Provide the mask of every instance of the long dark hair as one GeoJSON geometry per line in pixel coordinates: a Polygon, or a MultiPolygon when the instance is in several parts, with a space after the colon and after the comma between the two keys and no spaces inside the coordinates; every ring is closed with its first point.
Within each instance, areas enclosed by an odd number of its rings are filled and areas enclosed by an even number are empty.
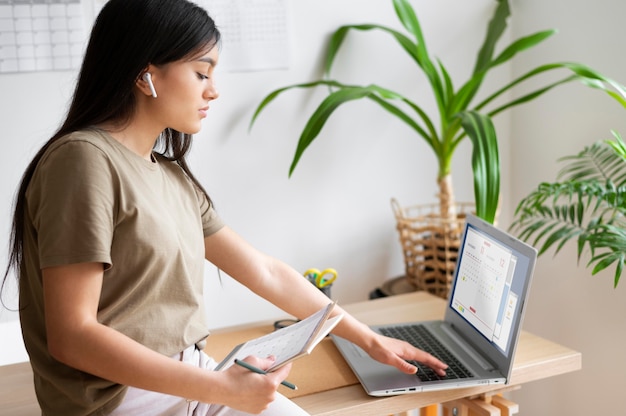
{"type": "MultiPolygon", "coordinates": [[[[8,264],[0,289],[4,288],[11,268],[18,271],[23,259],[23,251],[25,212],[25,193],[37,166],[44,153],[55,141],[72,132],[110,121],[122,124],[130,120],[135,110],[136,100],[133,91],[135,83],[141,73],[149,64],[160,65],[192,57],[200,53],[209,51],[220,42],[220,34],[214,22],[204,9],[186,0],[109,0],[99,14],[95,22],[85,54],[72,100],[65,120],[59,129],[37,153],[23,174],[16,197],[12,225],[8,264]]],[[[167,128],[160,136],[155,145],[155,151],[170,160],[178,163],[195,184],[206,194],[204,189],[191,172],[185,159],[191,145],[191,135],[167,128]]]]}

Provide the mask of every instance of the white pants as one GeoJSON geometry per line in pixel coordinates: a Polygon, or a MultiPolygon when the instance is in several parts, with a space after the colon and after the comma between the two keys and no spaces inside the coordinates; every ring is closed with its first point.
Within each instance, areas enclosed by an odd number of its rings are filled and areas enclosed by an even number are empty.
{"type": "MultiPolygon", "coordinates": [[[[129,387],[125,397],[120,406],[112,412],[110,416],[243,416],[251,414],[228,408],[222,405],[210,404],[187,400],[180,397],[129,387]]],[[[261,415],[266,416],[310,416],[309,414],[283,395],[277,393],[277,397],[261,415]]],[[[217,364],[213,359],[193,346],[171,358],[212,371],[217,364]]]]}

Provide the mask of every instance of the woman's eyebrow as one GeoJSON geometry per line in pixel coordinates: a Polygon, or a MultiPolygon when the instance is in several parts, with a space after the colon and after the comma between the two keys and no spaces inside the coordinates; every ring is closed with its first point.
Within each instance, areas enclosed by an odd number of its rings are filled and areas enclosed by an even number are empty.
{"type": "Polygon", "coordinates": [[[209,57],[200,57],[202,58],[198,58],[197,61],[202,62],[208,63],[209,65],[214,66],[216,65],[216,63],[214,59],[209,57]]]}

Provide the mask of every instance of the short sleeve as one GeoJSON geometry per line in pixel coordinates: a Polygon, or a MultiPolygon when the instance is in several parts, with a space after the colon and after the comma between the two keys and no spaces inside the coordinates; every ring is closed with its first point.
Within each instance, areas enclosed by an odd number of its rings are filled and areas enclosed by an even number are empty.
{"type": "Polygon", "coordinates": [[[80,140],[72,140],[60,144],[49,150],[41,160],[30,183],[27,193],[28,211],[37,234],[40,264],[41,268],[60,265],[87,262],[102,262],[109,268],[111,264],[111,242],[113,237],[115,205],[116,181],[113,170],[106,155],[93,143],[80,140]]]}
{"type": "Polygon", "coordinates": [[[225,225],[215,210],[213,204],[209,200],[204,192],[194,185],[200,207],[204,237],[208,237],[221,229],[225,225]]]}

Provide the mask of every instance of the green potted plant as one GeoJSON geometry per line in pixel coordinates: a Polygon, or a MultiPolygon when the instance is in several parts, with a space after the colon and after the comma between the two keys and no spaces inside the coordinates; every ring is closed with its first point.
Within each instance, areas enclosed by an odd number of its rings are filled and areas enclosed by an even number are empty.
{"type": "Polygon", "coordinates": [[[394,207],[404,253],[407,275],[418,287],[432,281],[437,288],[433,291],[445,298],[455,262],[455,251],[463,222],[453,193],[451,161],[456,149],[466,137],[473,143],[472,162],[476,214],[489,222],[494,222],[499,202],[500,170],[497,136],[491,118],[510,108],[532,100],[559,85],[577,80],[589,86],[601,89],[622,102],[626,94],[622,86],[581,64],[566,62],[544,64],[531,70],[481,99],[477,99],[478,93],[490,70],[509,61],[520,52],[531,48],[553,35],[556,30],[546,30],[517,39],[496,55],[496,45],[506,29],[510,11],[509,0],[495,0],[495,11],[488,25],[484,41],[478,52],[473,72],[468,80],[460,85],[452,80],[444,64],[430,56],[417,15],[408,0],[391,0],[404,31],[376,24],[345,25],[337,29],[331,36],[325,61],[323,78],[312,82],[291,85],[271,91],[259,104],[251,120],[251,127],[266,106],[288,90],[328,87],[328,94],[310,116],[300,136],[289,172],[290,176],[307,147],[317,138],[326,122],[338,107],[349,102],[366,98],[381,106],[385,111],[408,125],[430,146],[438,162],[436,177],[440,190],[436,213],[411,215],[394,201],[394,207]],[[416,65],[416,75],[426,77],[437,104],[438,113],[430,115],[408,95],[385,88],[377,84],[356,85],[331,78],[332,67],[346,36],[354,31],[379,31],[393,38],[416,65]],[[507,93],[526,81],[558,70],[565,70],[567,74],[557,80],[551,79],[542,86],[511,100],[507,93]]]}
{"type": "Polygon", "coordinates": [[[614,139],[596,142],[575,155],[565,157],[559,160],[567,163],[560,171],[556,182],[539,184],[538,188],[521,200],[515,212],[515,219],[510,228],[518,233],[520,237],[538,247],[539,254],[543,254],[553,246],[557,254],[567,242],[573,240],[577,241],[577,255],[579,262],[587,247],[592,255],[586,266],[593,266],[591,274],[595,274],[615,264],[614,285],[616,287],[623,271],[626,254],[626,145],[618,133],[613,132],[614,139]]]}

